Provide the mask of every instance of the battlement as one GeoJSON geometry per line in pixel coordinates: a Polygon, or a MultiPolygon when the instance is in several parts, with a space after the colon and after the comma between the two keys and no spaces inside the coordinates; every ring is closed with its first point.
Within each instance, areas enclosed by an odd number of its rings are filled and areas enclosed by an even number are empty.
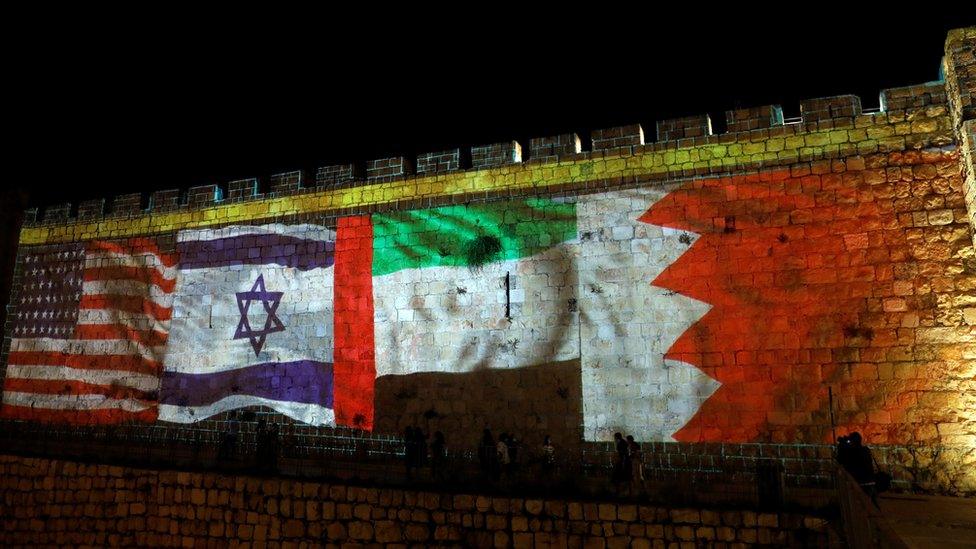
{"type": "MultiPolygon", "coordinates": [[[[217,205],[261,200],[419,178],[425,178],[495,169],[619,156],[631,156],[714,145],[745,144],[848,128],[861,128],[903,122],[928,109],[945,109],[948,101],[943,82],[929,83],[883,90],[880,95],[881,108],[875,112],[863,112],[860,97],[849,95],[807,99],[799,103],[799,118],[785,119],[779,104],[725,111],[726,132],[715,134],[710,116],[706,114],[657,121],[653,124],[655,140],[649,141],[642,125],[638,123],[591,131],[587,142],[575,134],[531,138],[526,148],[516,140],[419,154],[414,157],[401,156],[319,167],[311,179],[299,170],[269,176],[269,193],[261,193],[259,179],[251,178],[180,189],[157,190],[147,195],[134,193],[83,201],[76,206],[65,203],[27,210],[24,225],[30,227],[146,216],[161,213],[189,212],[217,205]]],[[[684,174],[694,176],[725,173],[729,165],[722,164],[684,174]]],[[[819,153],[806,146],[800,155],[812,155],[809,159],[838,157],[828,151],[819,153]]]]}

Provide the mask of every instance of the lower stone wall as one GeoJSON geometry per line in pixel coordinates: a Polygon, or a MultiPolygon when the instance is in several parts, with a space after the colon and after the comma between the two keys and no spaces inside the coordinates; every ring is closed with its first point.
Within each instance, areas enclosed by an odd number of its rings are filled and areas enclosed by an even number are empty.
{"type": "Polygon", "coordinates": [[[826,546],[829,540],[826,520],[810,515],[732,510],[654,507],[623,502],[591,502],[534,499],[382,489],[281,479],[139,469],[0,455],[0,546],[128,545],[207,547],[343,546],[423,547],[433,545],[488,547],[643,547],[694,546],[695,542],[731,547],[765,544],[788,546],[826,546]]]}

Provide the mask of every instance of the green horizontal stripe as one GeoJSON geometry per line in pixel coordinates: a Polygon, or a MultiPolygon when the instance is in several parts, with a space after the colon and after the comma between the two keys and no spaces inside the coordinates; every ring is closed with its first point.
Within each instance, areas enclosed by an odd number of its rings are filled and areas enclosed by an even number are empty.
{"type": "Polygon", "coordinates": [[[475,266],[489,262],[516,259],[533,255],[567,240],[575,239],[577,235],[575,203],[559,202],[548,199],[528,199],[466,205],[448,206],[439,208],[372,215],[374,240],[373,275],[379,276],[405,269],[441,266],[475,266]]]}

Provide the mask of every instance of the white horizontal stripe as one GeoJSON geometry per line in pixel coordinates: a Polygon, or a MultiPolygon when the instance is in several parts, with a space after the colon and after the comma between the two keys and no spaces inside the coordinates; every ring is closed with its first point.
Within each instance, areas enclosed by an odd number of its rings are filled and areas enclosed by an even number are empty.
{"type": "Polygon", "coordinates": [[[83,286],[83,294],[88,295],[121,295],[143,297],[151,300],[163,307],[170,307],[172,302],[172,294],[164,291],[155,285],[133,280],[101,280],[99,281],[84,281],[83,286]]]}
{"type": "Polygon", "coordinates": [[[147,410],[150,406],[142,402],[131,399],[115,399],[107,398],[103,395],[52,395],[4,391],[3,396],[3,403],[14,406],[31,407],[38,409],[67,410],[90,410],[119,409],[130,412],[137,412],[147,410]]]}
{"type": "Polygon", "coordinates": [[[159,361],[163,356],[165,346],[150,347],[131,340],[71,340],[47,338],[16,338],[11,340],[10,352],[56,352],[79,355],[137,355],[149,360],[159,361]]]}
{"type": "Polygon", "coordinates": [[[375,358],[376,376],[413,374],[423,372],[459,373],[485,369],[514,369],[579,358],[579,314],[568,309],[567,303],[579,296],[574,264],[578,245],[562,243],[532,256],[484,264],[475,269],[465,266],[442,266],[402,270],[373,278],[375,358]],[[517,308],[510,320],[505,318],[506,305],[505,276],[511,275],[514,288],[509,295],[510,303],[517,308]]]}
{"type": "Polygon", "coordinates": [[[297,421],[315,426],[330,425],[335,426],[334,410],[319,405],[278,401],[247,395],[231,395],[209,405],[190,407],[163,404],[159,406],[158,420],[176,423],[194,423],[220,413],[249,406],[265,406],[273,409],[297,421]]]}
{"type": "MultiPolygon", "coordinates": [[[[333,362],[333,269],[329,267],[305,271],[281,266],[243,265],[238,271],[229,272],[225,269],[194,269],[180,272],[166,348],[165,367],[167,371],[206,373],[235,369],[256,363],[307,360],[329,363],[333,362]],[[268,334],[257,357],[248,337],[235,338],[241,317],[236,293],[250,291],[259,276],[263,276],[267,292],[283,292],[275,314],[286,330],[268,334]]],[[[256,300],[249,307],[250,326],[254,329],[263,328],[266,317],[262,303],[256,300]]]]}
{"type": "Polygon", "coordinates": [[[169,331],[170,320],[157,320],[153,316],[141,313],[135,313],[110,309],[80,309],[78,317],[78,325],[98,325],[113,324],[125,326],[137,330],[155,330],[165,333],[169,331]]]}
{"type": "Polygon", "coordinates": [[[165,278],[170,280],[175,279],[178,270],[176,266],[168,267],[162,264],[156,255],[147,253],[135,255],[121,254],[113,252],[99,251],[93,251],[86,254],[85,263],[85,268],[120,267],[153,268],[165,278]]]}
{"type": "Polygon", "coordinates": [[[216,229],[196,229],[180,231],[177,236],[177,242],[183,242],[220,239],[248,235],[280,235],[312,240],[327,241],[335,241],[335,231],[323,226],[308,224],[289,225],[281,224],[268,224],[256,226],[232,226],[216,229]]]}
{"type": "Polygon", "coordinates": [[[148,392],[158,391],[159,387],[159,378],[155,376],[123,371],[79,369],[61,366],[23,365],[9,364],[7,370],[7,379],[16,379],[58,380],[75,381],[98,385],[117,385],[148,392]]]}

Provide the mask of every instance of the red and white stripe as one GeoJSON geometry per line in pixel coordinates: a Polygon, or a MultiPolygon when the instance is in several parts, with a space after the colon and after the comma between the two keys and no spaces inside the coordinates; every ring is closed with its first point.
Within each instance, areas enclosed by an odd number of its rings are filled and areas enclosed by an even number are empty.
{"type": "Polygon", "coordinates": [[[38,338],[15,338],[11,343],[0,415],[11,418],[83,424],[101,424],[139,421],[153,422],[157,415],[159,380],[170,321],[177,272],[175,255],[161,253],[153,239],[133,239],[123,242],[90,242],[86,249],[83,286],[76,327],[72,339],[38,338]]]}

